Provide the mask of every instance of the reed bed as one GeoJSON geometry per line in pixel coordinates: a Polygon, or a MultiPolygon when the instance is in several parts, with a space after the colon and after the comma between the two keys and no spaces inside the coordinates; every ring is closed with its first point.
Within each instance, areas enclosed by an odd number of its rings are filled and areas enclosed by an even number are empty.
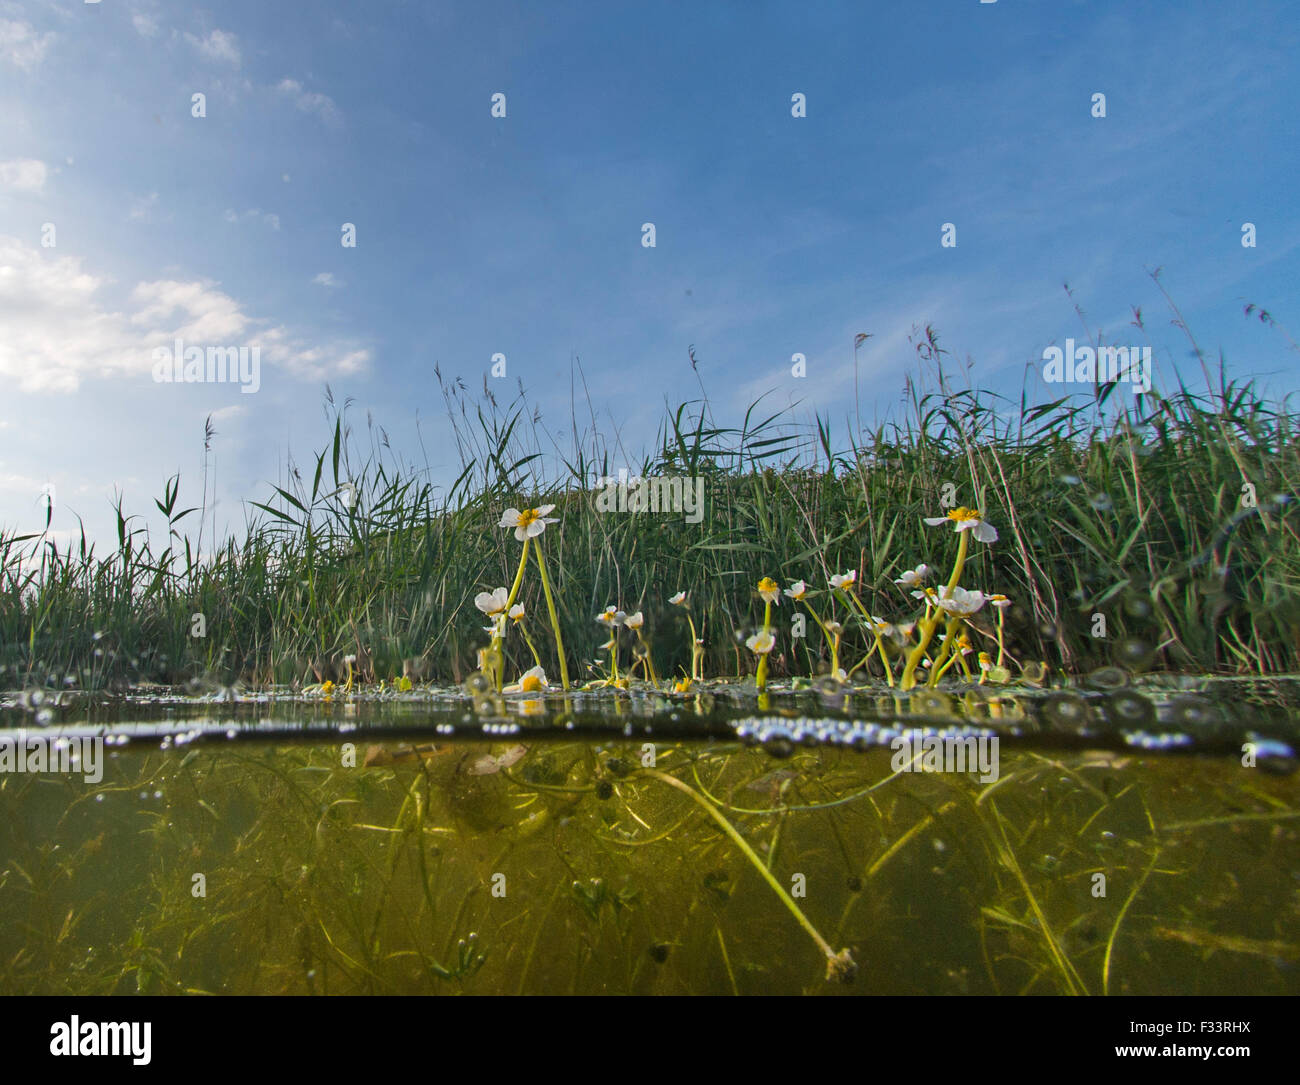
{"type": "MultiPolygon", "coordinates": [[[[348,409],[326,390],[332,433],[325,448],[270,489],[241,537],[205,545],[206,500],[186,508],[178,475],[155,503],[169,530],[159,542],[118,502],[116,547],[102,554],[85,539],[63,551],[43,535],[0,534],[0,687],[122,689],[144,681],[203,687],[340,680],[343,658],[353,656],[359,680],[462,681],[476,670],[486,637],[474,597],[514,579],[520,547],[499,525],[505,509],[555,505],[545,538],[558,627],[575,683],[590,678],[605,633],[594,619],[609,605],[646,614],[641,635],[664,682],[693,671],[686,616],[668,600],[687,591],[703,645],[702,673],[714,677],[749,674],[756,664],[744,641],[762,628],[763,604],[753,587],[764,576],[825,586],[832,575],[854,568],[863,607],[890,620],[916,611],[894,580],[921,561],[943,571],[951,565],[952,537],[925,525],[952,503],[976,509],[1002,533],[998,546],[972,549],[965,582],[1009,597],[1005,643],[1010,662],[1073,675],[1098,667],[1264,675],[1300,671],[1300,549],[1297,538],[1300,451],[1291,407],[1206,366],[1204,390],[1182,385],[1137,396],[1114,382],[1044,403],[953,384],[952,363],[929,326],[916,336],[903,416],[834,440],[832,420],[754,406],[733,424],[723,424],[706,394],[667,408],[654,448],[629,465],[618,434],[579,424],[575,406],[568,443],[558,441],[522,392],[506,403],[485,383],[482,397],[437,373],[461,470],[450,487],[435,487],[429,466],[400,461],[381,427],[353,428],[348,409]],[[703,516],[600,511],[593,484],[625,465],[641,477],[703,478],[703,516]]],[[[817,628],[792,638],[789,608],[780,608],[770,676],[825,674],[831,661],[817,628]]],[[[547,674],[559,669],[541,587],[531,575],[519,591],[547,674]]],[[[503,642],[505,672],[520,674],[536,661],[518,638],[503,642]]],[[[871,637],[846,630],[845,660],[871,650],[871,637]]]]}

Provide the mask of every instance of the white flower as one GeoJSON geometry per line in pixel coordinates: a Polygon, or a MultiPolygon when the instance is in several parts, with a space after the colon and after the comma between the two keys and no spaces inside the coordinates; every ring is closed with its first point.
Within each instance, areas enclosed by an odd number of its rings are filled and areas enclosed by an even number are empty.
{"type": "Polygon", "coordinates": [[[613,606],[607,606],[604,612],[597,616],[596,620],[602,624],[612,627],[618,626],[624,624],[627,618],[627,614],[613,606]]]}
{"type": "Polygon", "coordinates": [[[505,509],[499,526],[505,528],[515,528],[515,538],[520,541],[540,535],[544,531],[547,524],[559,522],[554,518],[547,518],[547,514],[555,509],[554,503],[521,511],[512,507],[505,509]]]}
{"type": "Polygon", "coordinates": [[[757,654],[769,654],[775,646],[775,637],[769,632],[764,630],[746,639],[746,646],[757,654]]]}
{"type": "Polygon", "coordinates": [[[785,589],[784,594],[795,601],[799,601],[806,595],[808,588],[804,580],[800,580],[793,583],[789,588],[785,589]]]}
{"type": "Polygon", "coordinates": [[[680,606],[687,606],[687,599],[685,591],[680,591],[669,599],[670,604],[680,606]]]}
{"type": "Polygon", "coordinates": [[[643,613],[639,611],[634,614],[626,616],[623,623],[627,628],[634,629],[640,629],[644,623],[643,613]]]}
{"type": "Polygon", "coordinates": [[[918,585],[928,578],[931,569],[925,564],[921,564],[913,570],[905,571],[900,578],[895,579],[894,583],[899,584],[905,587],[912,587],[918,585]]]}
{"type": "Polygon", "coordinates": [[[522,621],[525,616],[525,609],[523,604],[516,604],[509,609],[508,617],[517,622],[522,621]]]}
{"type": "Polygon", "coordinates": [[[504,587],[500,587],[491,592],[480,592],[475,598],[475,604],[478,609],[489,616],[493,616],[505,612],[509,596],[508,590],[504,587]]]}
{"type": "Polygon", "coordinates": [[[506,691],[531,692],[545,691],[548,687],[547,678],[541,666],[536,666],[523,673],[517,686],[508,687],[506,691]]]}
{"type": "Polygon", "coordinates": [[[968,615],[976,612],[984,605],[986,598],[981,591],[969,591],[960,587],[955,587],[950,590],[945,586],[939,590],[938,606],[947,612],[962,615],[968,615]]]}
{"type": "Polygon", "coordinates": [[[954,521],[956,531],[972,530],[975,539],[984,543],[992,543],[998,540],[998,532],[994,527],[982,520],[980,512],[964,507],[959,507],[949,511],[946,516],[934,518],[925,518],[925,523],[931,526],[937,526],[954,521]]]}
{"type": "Polygon", "coordinates": [[[768,577],[763,577],[756,588],[760,596],[767,602],[779,605],[780,601],[780,590],[775,581],[768,577]]]}
{"type": "Polygon", "coordinates": [[[989,601],[996,607],[1001,608],[1005,608],[1011,606],[1011,600],[1003,594],[992,594],[987,597],[989,601]]]}
{"type": "Polygon", "coordinates": [[[840,574],[832,575],[830,579],[831,588],[842,588],[847,590],[856,582],[856,570],[851,570],[846,574],[840,574]]]}

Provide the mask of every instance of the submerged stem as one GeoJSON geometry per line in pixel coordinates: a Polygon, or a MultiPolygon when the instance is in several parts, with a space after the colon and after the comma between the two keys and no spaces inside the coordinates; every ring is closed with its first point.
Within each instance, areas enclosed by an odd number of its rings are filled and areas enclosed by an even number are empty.
{"type": "Polygon", "coordinates": [[[683,792],[704,809],[741,851],[788,908],[827,959],[827,981],[836,978],[850,983],[858,968],[847,948],[836,954],[748,843],[721,813],[701,795],[687,784],[673,776],[656,769],[645,768],[642,772],[683,792]]]}

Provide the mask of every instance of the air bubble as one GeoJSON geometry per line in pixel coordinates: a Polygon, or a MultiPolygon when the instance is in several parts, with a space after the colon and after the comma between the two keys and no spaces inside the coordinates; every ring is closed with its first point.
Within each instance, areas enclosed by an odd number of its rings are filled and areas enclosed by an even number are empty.
{"type": "Polygon", "coordinates": [[[1050,721],[1058,726],[1080,734],[1086,733],[1089,713],[1087,706],[1082,698],[1074,694],[1062,693],[1047,698],[1043,704],[1043,713],[1050,721]]]}
{"type": "Polygon", "coordinates": [[[828,698],[834,698],[841,694],[843,690],[842,684],[832,675],[828,674],[818,677],[813,684],[814,689],[822,696],[828,698]]]}
{"type": "Polygon", "coordinates": [[[1145,618],[1151,615],[1153,608],[1151,602],[1147,599],[1137,595],[1127,595],[1123,602],[1123,609],[1129,616],[1137,618],[1145,618]]]}
{"type": "Polygon", "coordinates": [[[1105,711],[1115,723],[1125,727],[1144,727],[1153,722],[1155,714],[1154,707],[1147,698],[1133,691],[1122,690],[1111,694],[1103,702],[1105,711]]]}
{"type": "Polygon", "coordinates": [[[1130,680],[1129,672],[1118,666],[1103,666],[1092,671],[1087,677],[1088,684],[1101,689],[1117,689],[1127,686],[1130,680]]]}
{"type": "Polygon", "coordinates": [[[1121,661],[1122,665],[1131,671],[1143,671],[1151,667],[1154,657],[1154,652],[1148,644],[1139,638],[1126,638],[1116,646],[1115,655],[1121,661]]]}

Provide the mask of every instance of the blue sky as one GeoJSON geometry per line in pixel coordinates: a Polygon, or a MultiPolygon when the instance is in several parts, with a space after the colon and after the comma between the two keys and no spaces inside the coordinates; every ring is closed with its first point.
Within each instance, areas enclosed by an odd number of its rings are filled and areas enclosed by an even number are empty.
{"type": "Polygon", "coordinates": [[[1276,393],[1295,389],[1298,358],[1283,334],[1242,317],[1247,300],[1263,305],[1296,335],[1300,250],[1296,205],[1299,22],[1294,4],[934,2],[554,4],[230,0],[205,6],[148,0],[0,0],[0,528],[32,531],[44,526],[43,486],[55,486],[54,538],[75,535],[78,513],[95,539],[111,540],[113,494],[141,514],[179,470],[184,505],[199,498],[203,419],[214,414],[219,528],[239,531],[246,499],[264,500],[289,451],[301,465],[328,440],[321,393],[353,397],[358,429],[369,410],[403,456],[423,462],[415,427],[417,411],[434,483],[450,482],[457,464],[432,366],[479,388],[496,352],[507,356],[506,399],[520,379],[555,435],[566,436],[572,357],[580,357],[599,422],[635,451],[652,438],[665,405],[699,395],[686,350],[693,343],[718,420],[738,420],[754,398],[829,414],[842,437],[853,409],[853,335],[873,334],[859,354],[864,422],[896,415],[905,377],[917,370],[907,333],[929,321],[978,384],[1015,394],[1048,345],[1085,334],[1062,282],[1108,342],[1154,345],[1157,387],[1200,374],[1147,272],[1156,267],[1202,345],[1276,393]],[[261,388],[154,382],[152,349],[180,336],[188,344],[261,347],[261,388]],[[1141,305],[1151,338],[1126,325],[1141,305]],[[356,224],[356,248],[340,245],[342,223],[356,224]],[[807,356],[807,377],[790,376],[793,353],[807,356]],[[1257,247],[1242,248],[1244,222],[1256,224],[1257,247]],[[1095,92],[1106,94],[1106,118],[1090,116],[1095,92]],[[945,222],[956,225],[956,248],[940,246],[945,222]],[[806,117],[791,116],[792,94],[806,95],[806,117]],[[506,118],[490,116],[496,92],[506,94],[506,118]],[[641,245],[644,222],[656,224],[656,247],[641,245]],[[192,117],[193,94],[206,95],[206,117],[192,117]]]}

